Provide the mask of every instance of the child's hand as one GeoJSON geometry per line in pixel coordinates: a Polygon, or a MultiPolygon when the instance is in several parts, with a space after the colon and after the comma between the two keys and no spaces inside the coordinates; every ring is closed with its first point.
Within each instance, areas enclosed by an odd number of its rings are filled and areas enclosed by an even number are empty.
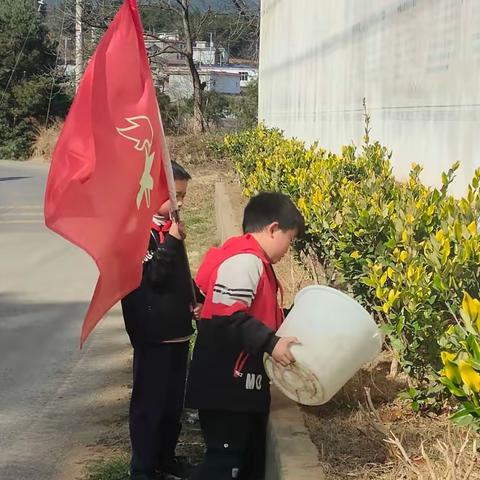
{"type": "Polygon", "coordinates": [[[200,320],[201,316],[202,308],[203,308],[203,304],[199,303],[197,303],[195,307],[193,309],[193,313],[195,320],[200,320]]]}
{"type": "Polygon", "coordinates": [[[279,341],[277,342],[275,347],[272,352],[272,357],[283,366],[285,367],[296,361],[292,354],[290,350],[290,345],[295,344],[301,344],[297,337],[281,337],[279,341]]]}
{"type": "Polygon", "coordinates": [[[170,235],[171,235],[179,240],[184,240],[186,237],[185,226],[184,222],[180,221],[179,223],[173,222],[171,226],[169,231],[170,235]]]}

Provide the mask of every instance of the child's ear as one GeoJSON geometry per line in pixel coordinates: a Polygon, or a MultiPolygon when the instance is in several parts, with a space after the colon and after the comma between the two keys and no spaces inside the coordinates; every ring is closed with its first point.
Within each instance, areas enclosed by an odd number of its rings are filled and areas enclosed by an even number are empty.
{"type": "Polygon", "coordinates": [[[279,230],[279,222],[272,222],[269,226],[268,224],[267,230],[270,237],[273,237],[274,233],[279,230]]]}

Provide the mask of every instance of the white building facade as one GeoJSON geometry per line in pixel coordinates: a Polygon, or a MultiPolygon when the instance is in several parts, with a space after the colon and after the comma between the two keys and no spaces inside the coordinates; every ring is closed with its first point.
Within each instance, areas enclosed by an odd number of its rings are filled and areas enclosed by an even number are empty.
{"type": "Polygon", "coordinates": [[[240,77],[240,85],[242,88],[245,87],[253,81],[258,80],[258,68],[251,65],[232,64],[227,66],[228,70],[233,73],[238,73],[240,77]]]}
{"type": "Polygon", "coordinates": [[[362,100],[365,96],[371,116],[372,136],[393,150],[394,171],[399,179],[405,178],[413,161],[424,166],[423,181],[438,186],[441,172],[447,170],[456,159],[462,164],[452,190],[455,195],[463,194],[476,168],[480,167],[480,20],[480,0],[284,0],[262,0],[260,56],[259,101],[259,118],[268,125],[282,128],[287,134],[311,142],[318,140],[322,146],[338,151],[341,146],[352,141],[360,143],[363,132],[362,100]]]}
{"type": "Polygon", "coordinates": [[[222,47],[216,47],[211,40],[208,44],[206,41],[198,41],[194,43],[193,52],[193,58],[195,62],[199,65],[223,65],[228,63],[229,59],[228,53],[226,49],[222,47]]]}
{"type": "MultiPolygon", "coordinates": [[[[232,95],[237,95],[241,92],[240,83],[240,76],[234,73],[212,72],[199,72],[201,81],[205,83],[205,91],[214,91],[221,94],[232,95]]],[[[184,70],[180,70],[176,72],[171,72],[168,76],[168,80],[165,84],[165,93],[173,100],[177,100],[191,97],[193,94],[193,87],[192,78],[189,71],[184,70]]]]}

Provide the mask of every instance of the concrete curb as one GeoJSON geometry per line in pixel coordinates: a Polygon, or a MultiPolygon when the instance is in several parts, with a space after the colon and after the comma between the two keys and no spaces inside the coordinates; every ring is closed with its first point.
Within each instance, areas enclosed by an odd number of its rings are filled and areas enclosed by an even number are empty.
{"type": "Polygon", "coordinates": [[[284,396],[272,385],[271,391],[272,399],[267,436],[267,445],[266,480],[324,480],[325,476],[318,460],[318,451],[312,441],[305,425],[303,415],[298,405],[284,396]]]}
{"type": "MultiPolygon", "coordinates": [[[[272,400],[267,437],[266,480],[324,480],[325,476],[318,460],[318,452],[311,440],[304,422],[303,415],[298,405],[281,394],[276,388],[272,386],[272,400]]],[[[235,218],[231,202],[224,184],[220,182],[215,184],[215,207],[218,239],[222,244],[228,237],[241,234],[240,218],[235,218]]]]}

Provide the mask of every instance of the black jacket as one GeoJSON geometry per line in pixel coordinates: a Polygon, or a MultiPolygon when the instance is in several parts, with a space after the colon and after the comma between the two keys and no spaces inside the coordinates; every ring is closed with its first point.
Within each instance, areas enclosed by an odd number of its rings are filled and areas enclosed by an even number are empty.
{"type": "Polygon", "coordinates": [[[244,312],[239,312],[229,316],[213,317],[209,320],[199,320],[198,325],[198,332],[187,382],[186,406],[196,409],[250,412],[269,412],[270,398],[269,380],[263,367],[263,356],[265,352],[270,354],[279,339],[272,330],[254,317],[244,312]]]}
{"type": "MultiPolygon", "coordinates": [[[[193,301],[191,282],[187,267],[185,251],[181,241],[167,233],[162,244],[157,231],[152,229],[150,238],[149,247],[143,265],[143,276],[140,286],[121,300],[122,308],[126,329],[133,347],[144,344],[157,344],[167,340],[188,336],[193,334],[191,305],[193,301]]],[[[198,301],[200,292],[196,289],[198,301]]]]}

